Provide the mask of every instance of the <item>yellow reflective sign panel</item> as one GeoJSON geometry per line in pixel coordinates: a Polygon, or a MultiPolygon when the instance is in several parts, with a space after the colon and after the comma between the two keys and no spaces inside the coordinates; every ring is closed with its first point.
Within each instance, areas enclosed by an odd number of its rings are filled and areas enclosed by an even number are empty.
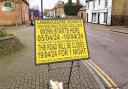
{"type": "Polygon", "coordinates": [[[57,62],[65,61],[74,60],[88,59],[89,57],[88,49],[86,39],[84,28],[83,20],[75,19],[77,20],[69,20],[63,19],[65,20],[36,20],[35,25],[35,37],[36,45],[35,43],[36,57],[36,64],[50,63],[57,62]]]}

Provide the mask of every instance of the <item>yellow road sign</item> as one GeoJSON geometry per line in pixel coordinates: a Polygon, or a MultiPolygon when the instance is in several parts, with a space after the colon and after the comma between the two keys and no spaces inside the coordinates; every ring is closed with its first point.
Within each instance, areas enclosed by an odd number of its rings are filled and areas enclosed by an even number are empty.
{"type": "Polygon", "coordinates": [[[88,59],[89,57],[88,48],[85,33],[84,27],[83,20],[79,19],[72,19],[74,20],[68,19],[64,19],[62,20],[36,20],[35,25],[35,48],[36,64],[40,64],[49,63],[58,62],[74,60],[88,59]]]}

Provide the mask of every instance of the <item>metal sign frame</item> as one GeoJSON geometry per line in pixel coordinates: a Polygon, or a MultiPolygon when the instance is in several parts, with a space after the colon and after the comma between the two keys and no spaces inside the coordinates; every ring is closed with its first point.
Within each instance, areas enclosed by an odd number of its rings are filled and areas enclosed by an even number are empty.
{"type": "MultiPolygon", "coordinates": [[[[85,60],[86,59],[86,60],[90,59],[90,55],[88,47],[87,36],[86,36],[84,23],[82,19],[64,19],[66,18],[62,19],[58,18],[60,19],[51,19],[45,18],[47,19],[37,19],[40,20],[82,20],[83,24],[84,32],[85,40],[87,47],[88,54],[88,58],[82,58],[78,59],[79,58],[68,60],[66,60],[54,62],[50,62],[44,63],[36,64],[36,24],[34,26],[34,44],[35,54],[34,52],[35,59],[35,63],[36,67],[38,65],[48,64],[57,63],[65,62],[74,61],[85,60]]],[[[34,22],[36,23],[36,21],[34,22]]]]}
{"type": "MultiPolygon", "coordinates": [[[[40,65],[44,64],[42,65],[47,64],[48,70],[48,89],[50,89],[50,71],[53,70],[55,69],[50,68],[50,64],[57,63],[67,62],[71,62],[70,70],[68,78],[68,83],[67,81],[68,86],[68,89],[69,89],[70,79],[71,81],[72,70],[74,66],[73,63],[74,65],[74,61],[77,61],[77,68],[78,72],[79,80],[80,89],[86,89],[86,88],[82,86],[82,77],[80,73],[80,60],[85,60],[86,59],[86,60],[90,59],[90,56],[88,47],[87,36],[86,37],[84,22],[83,23],[84,28],[83,26],[84,30],[84,34],[87,47],[88,54],[88,58],[75,59],[74,60],[72,59],[73,60],[60,61],[58,62],[59,61],[55,62],[46,63],[36,64],[36,24],[34,27],[34,43],[35,41],[34,45],[35,53],[34,52],[35,58],[35,64],[36,66],[40,65]]],[[[82,20],[80,19],[38,19],[41,20],[82,20]]],[[[70,67],[65,67],[68,68],[70,67]]],[[[61,69],[63,68],[58,68],[61,69]]]]}

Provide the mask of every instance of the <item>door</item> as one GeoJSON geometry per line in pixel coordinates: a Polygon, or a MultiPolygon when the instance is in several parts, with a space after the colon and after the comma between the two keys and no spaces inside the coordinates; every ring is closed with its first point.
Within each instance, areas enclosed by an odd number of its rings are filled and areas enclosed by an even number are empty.
{"type": "Polygon", "coordinates": [[[87,14],[87,23],[88,21],[88,12],[87,14]]]}
{"type": "Polygon", "coordinates": [[[96,23],[100,24],[100,13],[98,13],[98,22],[96,23]]]}

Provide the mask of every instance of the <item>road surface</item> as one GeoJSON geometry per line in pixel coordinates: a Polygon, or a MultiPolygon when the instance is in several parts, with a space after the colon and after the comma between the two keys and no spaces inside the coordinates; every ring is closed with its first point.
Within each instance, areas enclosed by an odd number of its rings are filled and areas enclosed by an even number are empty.
{"type": "MultiPolygon", "coordinates": [[[[108,27],[104,26],[99,26],[92,24],[86,24],[85,27],[87,32],[87,36],[89,48],[90,54],[90,59],[104,71],[114,80],[117,85],[121,85],[126,83],[127,81],[128,83],[128,34],[124,34],[110,31],[107,30],[112,30],[117,28],[108,27]]],[[[128,85],[126,86],[124,86],[123,89],[128,89],[128,85]]]]}

